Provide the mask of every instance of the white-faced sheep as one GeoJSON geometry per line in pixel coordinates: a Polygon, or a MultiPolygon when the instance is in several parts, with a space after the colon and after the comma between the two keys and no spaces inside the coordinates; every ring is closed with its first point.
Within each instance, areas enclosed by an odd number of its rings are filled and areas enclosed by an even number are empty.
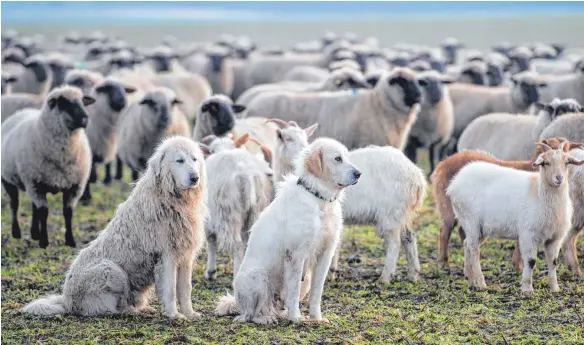
{"type": "Polygon", "coordinates": [[[469,163],[455,176],[446,192],[451,199],[455,216],[464,229],[466,236],[464,241],[465,263],[465,270],[470,286],[485,288],[486,286],[480,265],[480,246],[489,236],[517,240],[524,265],[520,291],[527,293],[533,293],[532,274],[535,263],[538,246],[544,246],[548,269],[548,281],[552,292],[559,292],[556,273],[558,253],[565,237],[571,227],[573,208],[569,193],[569,165],[583,165],[584,161],[580,161],[567,154],[568,145],[564,142],[557,151],[540,142],[543,151],[533,164],[539,167],[539,172],[534,173],[521,171],[484,162],[469,163]]]}
{"type": "Polygon", "coordinates": [[[456,142],[466,127],[477,117],[496,112],[517,113],[528,113],[533,104],[539,100],[539,89],[546,86],[546,82],[541,82],[535,74],[531,72],[523,72],[512,77],[513,82],[513,86],[509,87],[491,87],[458,83],[454,83],[448,86],[454,109],[455,120],[453,136],[456,142]]]}
{"type": "Polygon", "coordinates": [[[320,123],[321,135],[334,138],[350,148],[358,148],[373,144],[383,146],[388,145],[403,149],[411,127],[416,119],[420,108],[421,92],[419,84],[412,70],[401,68],[397,68],[379,82],[375,88],[356,92],[346,91],[311,93],[270,92],[260,95],[252,101],[245,115],[270,118],[281,118],[286,121],[295,121],[304,128],[313,123],[320,123]]]}
{"type": "Polygon", "coordinates": [[[146,169],[146,164],[159,142],[167,136],[176,135],[189,136],[187,119],[176,106],[181,103],[172,90],[162,87],[156,87],[145,94],[139,102],[129,106],[123,114],[118,135],[118,155],[121,161],[132,169],[132,177],[135,181],[138,177],[138,173],[146,169]]]}
{"type": "Polygon", "coordinates": [[[84,129],[88,121],[86,106],[94,102],[92,98],[83,95],[79,89],[65,86],[54,90],[50,93],[41,110],[26,109],[21,111],[2,124],[2,173],[2,183],[10,198],[10,206],[12,214],[12,233],[15,238],[21,237],[18,221],[18,198],[19,189],[28,193],[33,200],[31,230],[31,237],[39,242],[40,248],[45,248],[49,245],[47,229],[48,205],[46,194],[63,192],[63,212],[66,230],[65,238],[67,246],[75,246],[72,230],[73,209],[81,195],[90,173],[91,159],[91,150],[84,129]]]}
{"type": "MultiPolygon", "coordinates": [[[[416,241],[415,236],[411,229],[413,219],[422,206],[426,191],[426,183],[423,171],[414,164],[401,152],[397,149],[392,147],[372,147],[354,150],[349,152],[349,157],[352,162],[357,165],[362,173],[361,180],[362,185],[348,187],[345,192],[349,193],[343,202],[343,214],[346,224],[376,224],[376,233],[386,241],[387,251],[387,257],[381,277],[382,282],[390,282],[396,274],[396,267],[399,254],[399,246],[400,240],[406,252],[408,278],[413,281],[418,279],[420,271],[416,241]],[[386,176],[391,176],[390,181],[386,176]]],[[[299,135],[299,127],[290,126],[282,129],[281,136],[286,136],[286,140],[280,140],[274,151],[272,163],[274,167],[274,180],[279,182],[287,172],[288,162],[295,160],[299,153],[307,146],[306,135],[299,135]],[[277,165],[283,168],[276,169],[277,165]]],[[[304,281],[301,295],[306,295],[311,278],[307,274],[308,278],[304,281]]],[[[338,251],[331,266],[333,274],[338,270],[338,251]]]]}
{"type": "Polygon", "coordinates": [[[231,145],[223,145],[206,159],[206,165],[209,173],[208,186],[208,203],[210,218],[205,225],[205,232],[207,240],[207,264],[205,274],[206,279],[215,279],[216,269],[216,256],[217,250],[232,254],[234,265],[233,273],[235,277],[244,254],[250,229],[270,200],[270,177],[272,173],[268,166],[269,162],[261,161],[254,155],[247,151],[243,146],[250,137],[246,134],[235,140],[228,138],[218,139],[214,141],[229,140],[231,145]]]}
{"type": "Polygon", "coordinates": [[[112,181],[111,168],[111,164],[116,157],[116,153],[118,137],[117,137],[122,114],[126,107],[127,103],[127,95],[136,92],[134,88],[124,85],[109,76],[106,80],[99,84],[95,85],[90,94],[96,101],[96,102],[87,108],[89,118],[89,122],[86,128],[86,133],[92,152],[92,159],[91,174],[81,200],[88,203],[91,199],[90,184],[97,182],[97,176],[96,169],[98,164],[104,164],[105,169],[104,184],[108,184],[112,181]]]}
{"type": "Polygon", "coordinates": [[[413,162],[417,162],[416,149],[422,147],[427,148],[429,152],[430,168],[431,173],[434,169],[435,165],[444,155],[444,150],[452,134],[454,125],[454,119],[453,108],[448,89],[444,84],[452,82],[436,71],[428,71],[418,74],[418,78],[422,91],[421,111],[409,134],[408,143],[405,149],[406,154],[413,162]]]}
{"type": "Polygon", "coordinates": [[[342,68],[332,72],[321,82],[314,83],[300,82],[283,82],[267,84],[257,85],[247,90],[237,99],[237,103],[246,106],[250,104],[253,99],[263,92],[274,91],[309,92],[331,91],[342,90],[368,88],[372,88],[361,73],[352,69],[346,68],[342,68]]]}
{"type": "MultiPolygon", "coordinates": [[[[531,157],[533,150],[533,142],[537,141],[545,128],[556,119],[567,113],[580,112],[582,108],[575,100],[569,99],[564,100],[554,99],[550,104],[536,103],[539,112],[537,116],[505,113],[494,113],[479,117],[469,124],[460,137],[458,144],[458,152],[469,149],[485,151],[503,160],[525,160],[531,157]]],[[[553,137],[568,137],[564,135],[554,135],[553,137]]]]}

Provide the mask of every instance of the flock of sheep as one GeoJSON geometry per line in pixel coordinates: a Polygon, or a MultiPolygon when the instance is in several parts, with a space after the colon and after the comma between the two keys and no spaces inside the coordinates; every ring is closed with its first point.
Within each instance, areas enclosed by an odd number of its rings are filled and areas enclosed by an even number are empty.
{"type": "MultiPolygon", "coordinates": [[[[418,148],[429,150],[432,189],[442,222],[439,249],[439,266],[448,267],[448,241],[458,223],[464,243],[464,271],[471,286],[486,288],[480,265],[480,246],[489,236],[517,241],[513,261],[523,272],[521,291],[533,292],[531,278],[538,247],[544,247],[551,291],[559,291],[556,275],[557,260],[561,247],[566,264],[574,274],[581,275],[575,248],[577,238],[584,225],[584,96],[584,50],[537,42],[523,45],[502,43],[485,52],[471,49],[451,37],[437,47],[397,44],[390,48],[379,47],[376,39],[327,33],[319,41],[299,43],[288,49],[256,46],[250,38],[224,35],[214,42],[185,43],[168,36],[156,47],[136,47],[125,41],[96,32],[88,35],[68,34],[53,42],[8,31],[2,34],[2,184],[10,199],[13,238],[22,237],[18,220],[19,190],[32,197],[31,237],[44,249],[48,246],[47,222],[48,212],[47,193],[62,193],[67,245],[75,246],[72,230],[73,209],[78,201],[91,203],[90,185],[97,182],[97,166],[105,166],[104,185],[123,177],[123,166],[130,167],[134,181],[149,168],[149,161],[164,138],[180,136],[195,140],[206,157],[208,218],[204,226],[207,250],[206,279],[215,279],[217,251],[232,254],[235,279],[246,254],[251,229],[291,175],[298,170],[298,157],[311,150],[310,137],[330,137],[349,150],[348,159],[359,169],[358,184],[346,187],[342,210],[343,223],[375,224],[377,234],[385,240],[387,257],[380,280],[389,282],[395,277],[400,245],[405,248],[408,278],[414,282],[420,275],[416,238],[411,225],[426,195],[427,177],[416,165],[418,148]]],[[[305,265],[299,297],[310,294],[313,266],[305,265]]],[[[227,295],[218,306],[218,314],[235,314],[235,302],[227,295]]],[[[326,203],[337,199],[304,188],[326,203]]],[[[329,264],[333,275],[338,269],[338,250],[329,264]]]]}

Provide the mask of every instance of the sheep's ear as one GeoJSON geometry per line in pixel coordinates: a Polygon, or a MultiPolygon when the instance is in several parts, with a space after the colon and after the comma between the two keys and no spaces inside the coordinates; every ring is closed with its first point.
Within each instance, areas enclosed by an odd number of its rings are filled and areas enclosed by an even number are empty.
{"type": "Polygon", "coordinates": [[[6,78],[6,82],[9,83],[13,83],[17,81],[18,79],[18,77],[14,76],[10,76],[6,78]]]}
{"type": "Polygon", "coordinates": [[[199,146],[203,155],[205,158],[212,154],[211,153],[210,148],[206,145],[202,143],[199,143],[199,146]]]}
{"type": "Polygon", "coordinates": [[[377,85],[378,81],[379,81],[379,77],[370,77],[366,79],[367,83],[371,86],[369,87],[372,88],[376,85],[377,85]]]}
{"type": "Polygon", "coordinates": [[[175,98],[172,102],[171,104],[174,105],[179,105],[184,103],[183,101],[177,98],[175,98]]]}
{"type": "Polygon", "coordinates": [[[150,106],[154,104],[154,101],[148,98],[146,98],[142,99],[139,103],[141,105],[146,105],[150,106]]]}
{"type": "Polygon", "coordinates": [[[283,142],[284,141],[282,135],[281,129],[276,129],[277,138],[281,141],[283,142]]]}
{"type": "Polygon", "coordinates": [[[83,96],[82,101],[84,106],[87,106],[92,104],[96,102],[96,101],[93,97],[87,96],[83,96]]]}
{"type": "Polygon", "coordinates": [[[546,88],[548,86],[547,82],[539,82],[538,87],[542,88],[546,88]]]}
{"type": "Polygon", "coordinates": [[[307,137],[311,137],[314,133],[315,131],[318,127],[318,123],[316,123],[311,126],[307,128],[304,129],[305,133],[306,133],[307,137]]]}
{"type": "Polygon", "coordinates": [[[131,94],[137,91],[136,88],[129,86],[124,86],[124,89],[126,93],[131,94]]]}
{"type": "Polygon", "coordinates": [[[201,112],[207,112],[209,110],[209,106],[208,104],[204,104],[201,108],[201,112]]]}
{"type": "Polygon", "coordinates": [[[451,84],[455,82],[454,80],[448,77],[442,77],[441,80],[442,83],[445,84],[451,84]]]}
{"type": "Polygon", "coordinates": [[[245,134],[238,138],[235,142],[235,147],[238,148],[242,146],[248,141],[250,137],[249,138],[249,133],[245,133],[245,134]]]}
{"type": "Polygon", "coordinates": [[[536,102],[535,105],[536,109],[546,111],[550,113],[553,113],[553,107],[548,104],[539,102],[536,102]]]}
{"type": "Polygon", "coordinates": [[[322,152],[318,151],[317,152],[310,154],[305,160],[305,168],[308,172],[317,177],[321,177],[323,172],[322,152]]]}
{"type": "Polygon", "coordinates": [[[567,164],[569,164],[579,166],[584,164],[584,160],[579,160],[571,156],[567,156],[567,164]]]}
{"type": "Polygon", "coordinates": [[[232,107],[234,113],[240,113],[246,110],[246,106],[237,104],[233,104],[232,107]]]}
{"type": "Polygon", "coordinates": [[[516,85],[518,84],[518,80],[513,76],[512,75],[511,80],[515,86],[516,85]]]}
{"type": "Polygon", "coordinates": [[[48,105],[50,110],[54,109],[57,103],[57,102],[56,98],[50,98],[47,102],[48,105]]]}

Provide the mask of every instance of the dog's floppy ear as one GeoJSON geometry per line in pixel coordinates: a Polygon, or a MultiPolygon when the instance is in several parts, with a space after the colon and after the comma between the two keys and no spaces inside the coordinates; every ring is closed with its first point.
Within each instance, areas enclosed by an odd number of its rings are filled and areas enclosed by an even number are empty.
{"type": "Polygon", "coordinates": [[[305,167],[308,172],[317,177],[321,177],[323,172],[322,152],[318,151],[314,153],[311,153],[306,157],[305,162],[305,167]]]}

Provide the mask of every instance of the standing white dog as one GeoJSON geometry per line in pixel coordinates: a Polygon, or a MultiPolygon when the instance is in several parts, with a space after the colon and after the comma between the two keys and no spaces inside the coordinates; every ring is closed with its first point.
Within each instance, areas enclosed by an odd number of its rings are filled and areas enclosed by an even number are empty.
{"type": "Polygon", "coordinates": [[[310,319],[318,321],[323,320],[321,313],[321,299],[325,280],[335,250],[338,245],[343,225],[341,203],[344,188],[357,182],[361,174],[357,168],[349,162],[347,148],[337,141],[326,138],[319,138],[303,150],[295,163],[295,175],[288,175],[280,185],[275,199],[264,211],[252,228],[247,250],[233,284],[235,296],[228,295],[221,298],[216,310],[216,315],[240,314],[234,321],[249,321],[262,324],[276,322],[278,313],[276,302],[282,288],[289,321],[302,321],[299,306],[299,294],[304,265],[314,268],[309,305],[310,319]]]}
{"type": "Polygon", "coordinates": [[[66,276],[62,295],[45,297],[32,302],[21,309],[25,313],[43,315],[69,313],[90,316],[126,312],[136,312],[153,309],[148,306],[148,294],[150,286],[155,285],[157,296],[161,299],[164,315],[173,318],[195,318],[201,316],[193,310],[191,302],[191,280],[193,260],[203,243],[204,221],[208,212],[206,202],[206,175],[203,155],[195,142],[185,137],[172,137],[164,141],[149,160],[147,172],[139,180],[127,201],[119,205],[113,218],[104,231],[78,254],[66,276]],[[178,298],[181,314],[177,309],[176,302],[178,298]]]}

